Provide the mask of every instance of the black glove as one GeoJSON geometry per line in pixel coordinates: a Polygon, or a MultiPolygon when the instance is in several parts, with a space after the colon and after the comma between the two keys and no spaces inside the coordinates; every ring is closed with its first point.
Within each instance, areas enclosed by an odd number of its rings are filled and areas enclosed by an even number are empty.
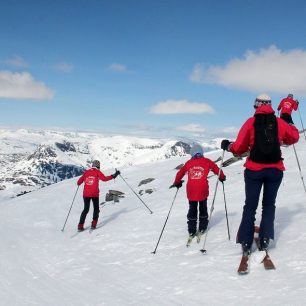
{"type": "Polygon", "coordinates": [[[296,101],[296,102],[299,106],[299,101],[297,100],[296,101]]]}
{"type": "Polygon", "coordinates": [[[174,186],[179,189],[180,188],[182,187],[183,181],[182,180],[176,183],[174,183],[174,186]]]}
{"type": "Polygon", "coordinates": [[[180,181],[177,183],[172,183],[174,184],[169,187],[169,188],[173,188],[174,187],[178,188],[178,189],[182,187],[183,181],[182,179],[181,181],[180,181]]]}
{"type": "Polygon", "coordinates": [[[222,184],[225,180],[226,182],[226,177],[225,174],[222,178],[220,175],[219,180],[222,184]]]}
{"type": "Polygon", "coordinates": [[[119,174],[120,176],[120,171],[116,170],[116,171],[113,175],[112,173],[112,177],[115,179],[119,174]]]}
{"type": "Polygon", "coordinates": [[[225,139],[223,141],[222,139],[221,145],[221,149],[228,151],[228,148],[231,143],[229,140],[225,139]]]}

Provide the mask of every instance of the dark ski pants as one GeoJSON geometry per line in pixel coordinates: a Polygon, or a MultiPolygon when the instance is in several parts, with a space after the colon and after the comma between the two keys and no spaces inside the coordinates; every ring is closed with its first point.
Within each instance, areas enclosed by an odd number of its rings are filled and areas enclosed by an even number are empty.
{"type": "Polygon", "coordinates": [[[280,118],[281,118],[287,122],[289,124],[294,124],[293,119],[292,121],[292,116],[287,113],[282,113],[284,114],[281,114],[280,118]]]}
{"type": "Polygon", "coordinates": [[[244,173],[245,185],[245,194],[246,196],[241,223],[237,235],[237,243],[247,244],[248,247],[251,247],[253,241],[256,210],[258,205],[261,189],[263,186],[262,212],[260,226],[260,232],[259,234],[260,238],[269,238],[274,239],[275,204],[277,193],[283,177],[283,172],[275,168],[268,168],[257,171],[246,169],[244,173]]]}
{"type": "Polygon", "coordinates": [[[188,222],[187,220],[189,234],[195,234],[197,230],[198,209],[198,205],[199,207],[199,231],[204,230],[206,230],[208,223],[207,201],[207,199],[206,198],[205,200],[201,201],[189,201],[189,210],[187,216],[188,222]]]}
{"type": "Polygon", "coordinates": [[[99,211],[99,198],[97,197],[83,197],[84,201],[84,208],[81,214],[79,224],[84,224],[85,222],[85,220],[90,208],[90,200],[92,200],[93,204],[94,211],[93,212],[93,220],[98,221],[100,209],[99,211]]]}

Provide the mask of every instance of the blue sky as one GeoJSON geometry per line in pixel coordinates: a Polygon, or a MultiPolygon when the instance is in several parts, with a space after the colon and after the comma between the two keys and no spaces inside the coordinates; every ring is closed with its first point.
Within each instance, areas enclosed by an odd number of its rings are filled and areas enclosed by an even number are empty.
{"type": "MultiPolygon", "coordinates": [[[[133,134],[158,137],[178,136],[208,138],[218,136],[234,136],[245,120],[253,114],[253,102],[257,94],[265,92],[271,95],[274,107],[290,92],[300,101],[302,115],[306,115],[303,100],[306,96],[306,5],[304,1],[218,0],[174,0],[154,1],[114,0],[110,1],[50,0],[41,1],[27,0],[0,0],[0,126],[25,126],[37,128],[59,128],[133,134]]],[[[299,126],[299,116],[294,112],[293,118],[299,126]]]]}

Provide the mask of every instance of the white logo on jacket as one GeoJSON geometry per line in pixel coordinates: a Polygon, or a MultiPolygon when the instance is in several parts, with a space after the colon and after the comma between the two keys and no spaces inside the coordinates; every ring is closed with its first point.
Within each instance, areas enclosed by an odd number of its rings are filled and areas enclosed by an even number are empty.
{"type": "Polygon", "coordinates": [[[290,109],[291,107],[291,103],[289,102],[285,102],[284,104],[284,108],[290,109]]]}
{"type": "Polygon", "coordinates": [[[192,179],[197,180],[201,179],[204,175],[204,168],[199,166],[196,166],[189,169],[189,178],[192,179]]]}
{"type": "Polygon", "coordinates": [[[85,180],[85,184],[88,185],[93,185],[95,180],[95,177],[93,176],[88,176],[85,180]]]}

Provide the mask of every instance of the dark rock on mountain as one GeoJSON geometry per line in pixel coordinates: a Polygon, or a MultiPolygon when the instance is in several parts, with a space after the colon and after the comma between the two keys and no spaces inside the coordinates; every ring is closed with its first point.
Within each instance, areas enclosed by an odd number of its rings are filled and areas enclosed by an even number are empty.
{"type": "Polygon", "coordinates": [[[116,190],[109,190],[107,194],[106,192],[105,200],[106,202],[110,201],[119,202],[120,197],[121,198],[124,198],[124,193],[120,191],[116,190]]]}
{"type": "Polygon", "coordinates": [[[155,178],[147,178],[149,179],[145,179],[141,181],[140,182],[138,185],[138,187],[142,185],[147,184],[155,180],[155,178]]]}
{"type": "Polygon", "coordinates": [[[57,155],[52,147],[47,145],[39,145],[37,149],[34,152],[34,153],[28,156],[27,160],[36,159],[44,159],[52,157],[54,158],[58,156],[57,155]]]}
{"type": "Polygon", "coordinates": [[[168,159],[169,158],[172,156],[185,156],[185,155],[190,153],[191,146],[188,144],[184,142],[180,141],[178,141],[170,148],[170,152],[165,155],[168,159]]]}
{"type": "Polygon", "coordinates": [[[150,194],[154,192],[154,189],[147,189],[143,190],[143,189],[139,191],[139,194],[142,195],[145,193],[150,194]]]}
{"type": "Polygon", "coordinates": [[[180,170],[184,165],[184,163],[181,164],[175,167],[175,170],[180,170]]]}
{"type": "Polygon", "coordinates": [[[55,146],[63,152],[76,152],[76,149],[73,143],[66,141],[62,142],[64,143],[60,143],[56,142],[55,145],[55,146]]]}

